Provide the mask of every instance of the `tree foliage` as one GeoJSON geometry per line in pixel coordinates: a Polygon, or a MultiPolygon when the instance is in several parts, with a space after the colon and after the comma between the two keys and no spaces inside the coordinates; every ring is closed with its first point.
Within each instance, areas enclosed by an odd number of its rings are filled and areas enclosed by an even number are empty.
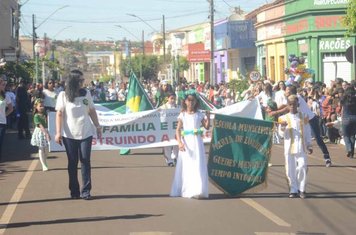
{"type": "Polygon", "coordinates": [[[35,65],[33,61],[29,61],[29,62],[18,63],[18,64],[14,62],[7,62],[5,66],[0,68],[0,74],[5,74],[11,82],[17,82],[20,77],[24,79],[24,80],[28,82],[32,82],[32,80],[35,76],[35,65]]]}
{"type": "Polygon", "coordinates": [[[141,65],[142,67],[142,74],[143,78],[149,80],[156,79],[159,69],[159,60],[157,56],[149,55],[136,55],[136,56],[129,58],[125,58],[120,65],[120,69],[121,73],[126,75],[127,76],[128,76],[131,70],[139,77],[141,70],[141,65]]]}
{"type": "Polygon", "coordinates": [[[354,0],[350,0],[348,6],[346,15],[343,19],[343,24],[344,24],[348,31],[347,32],[349,35],[354,34],[356,33],[356,1],[354,0]]]}

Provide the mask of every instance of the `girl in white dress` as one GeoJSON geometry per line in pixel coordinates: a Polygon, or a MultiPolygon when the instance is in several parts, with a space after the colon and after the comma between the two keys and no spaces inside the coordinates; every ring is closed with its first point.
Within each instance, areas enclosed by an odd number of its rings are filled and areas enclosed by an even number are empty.
{"type": "Polygon", "coordinates": [[[182,102],[182,110],[178,117],[178,123],[176,131],[176,135],[178,142],[179,151],[178,156],[175,174],[171,190],[170,196],[174,197],[195,198],[208,198],[208,173],[204,145],[202,137],[203,131],[202,125],[206,129],[208,129],[210,124],[210,112],[206,111],[206,117],[202,112],[198,111],[198,102],[195,93],[186,95],[184,100],[182,102]]]}

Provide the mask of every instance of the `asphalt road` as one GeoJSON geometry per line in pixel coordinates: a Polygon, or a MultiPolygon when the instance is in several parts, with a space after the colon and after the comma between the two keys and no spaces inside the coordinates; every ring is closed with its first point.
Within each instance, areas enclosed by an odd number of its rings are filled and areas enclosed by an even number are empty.
{"type": "Polygon", "coordinates": [[[308,183],[307,189],[308,199],[289,199],[287,184],[284,171],[283,145],[273,146],[271,162],[273,165],[269,168],[267,188],[259,192],[234,198],[227,197],[211,184],[209,189],[210,195],[209,199],[203,200],[176,198],[168,197],[175,168],[165,166],[161,149],[133,150],[129,156],[120,156],[118,151],[97,151],[92,153],[92,174],[93,186],[92,193],[94,200],[70,200],[67,185],[68,178],[66,168],[67,161],[65,153],[51,153],[48,162],[50,171],[42,173],[39,161],[36,157],[36,149],[29,145],[29,140],[17,140],[15,133],[9,133],[4,144],[5,162],[0,163],[0,200],[0,234],[10,235],[43,234],[59,235],[66,234],[116,234],[139,235],[161,235],[172,234],[177,235],[254,234],[258,235],[285,234],[324,234],[347,235],[355,234],[356,228],[356,159],[347,159],[343,145],[328,144],[334,164],[331,168],[326,168],[319,149],[315,144],[314,152],[309,158],[308,183]]]}

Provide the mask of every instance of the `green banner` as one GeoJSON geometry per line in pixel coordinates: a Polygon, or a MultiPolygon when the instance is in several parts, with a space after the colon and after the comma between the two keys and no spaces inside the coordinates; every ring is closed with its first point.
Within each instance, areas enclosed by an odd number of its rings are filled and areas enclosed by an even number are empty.
{"type": "Polygon", "coordinates": [[[208,171],[210,179],[216,186],[226,194],[233,196],[240,194],[246,191],[255,191],[266,186],[266,177],[271,150],[273,127],[273,123],[260,120],[215,114],[214,125],[209,154],[208,167],[208,171]]]}

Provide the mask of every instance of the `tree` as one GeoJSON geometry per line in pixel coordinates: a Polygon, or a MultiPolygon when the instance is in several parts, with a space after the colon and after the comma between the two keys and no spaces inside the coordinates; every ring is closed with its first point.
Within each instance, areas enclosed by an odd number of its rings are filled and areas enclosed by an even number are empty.
{"type": "Polygon", "coordinates": [[[28,61],[30,62],[25,62],[17,64],[14,62],[7,62],[5,66],[0,68],[0,74],[5,74],[11,82],[18,82],[18,78],[21,77],[26,81],[28,82],[32,82],[32,78],[34,78],[35,70],[35,65],[33,61],[28,61]]]}
{"type": "Polygon", "coordinates": [[[185,71],[189,69],[189,62],[186,57],[179,57],[179,67],[180,71],[185,71]]]}
{"type": "Polygon", "coordinates": [[[354,0],[350,0],[348,6],[346,15],[343,19],[343,23],[347,29],[347,33],[348,35],[355,34],[356,32],[356,1],[354,0]]]}
{"type": "Polygon", "coordinates": [[[142,69],[142,75],[145,79],[149,80],[157,78],[158,73],[159,69],[159,61],[157,56],[149,55],[136,55],[136,56],[129,58],[127,58],[120,63],[120,72],[126,76],[129,76],[131,70],[138,76],[140,75],[141,67],[142,69]]]}
{"type": "Polygon", "coordinates": [[[238,79],[234,79],[230,80],[227,84],[228,88],[237,96],[239,97],[236,99],[240,101],[243,97],[241,97],[241,93],[247,89],[248,89],[249,85],[248,79],[244,78],[242,74],[239,71],[238,74],[238,79]]]}

